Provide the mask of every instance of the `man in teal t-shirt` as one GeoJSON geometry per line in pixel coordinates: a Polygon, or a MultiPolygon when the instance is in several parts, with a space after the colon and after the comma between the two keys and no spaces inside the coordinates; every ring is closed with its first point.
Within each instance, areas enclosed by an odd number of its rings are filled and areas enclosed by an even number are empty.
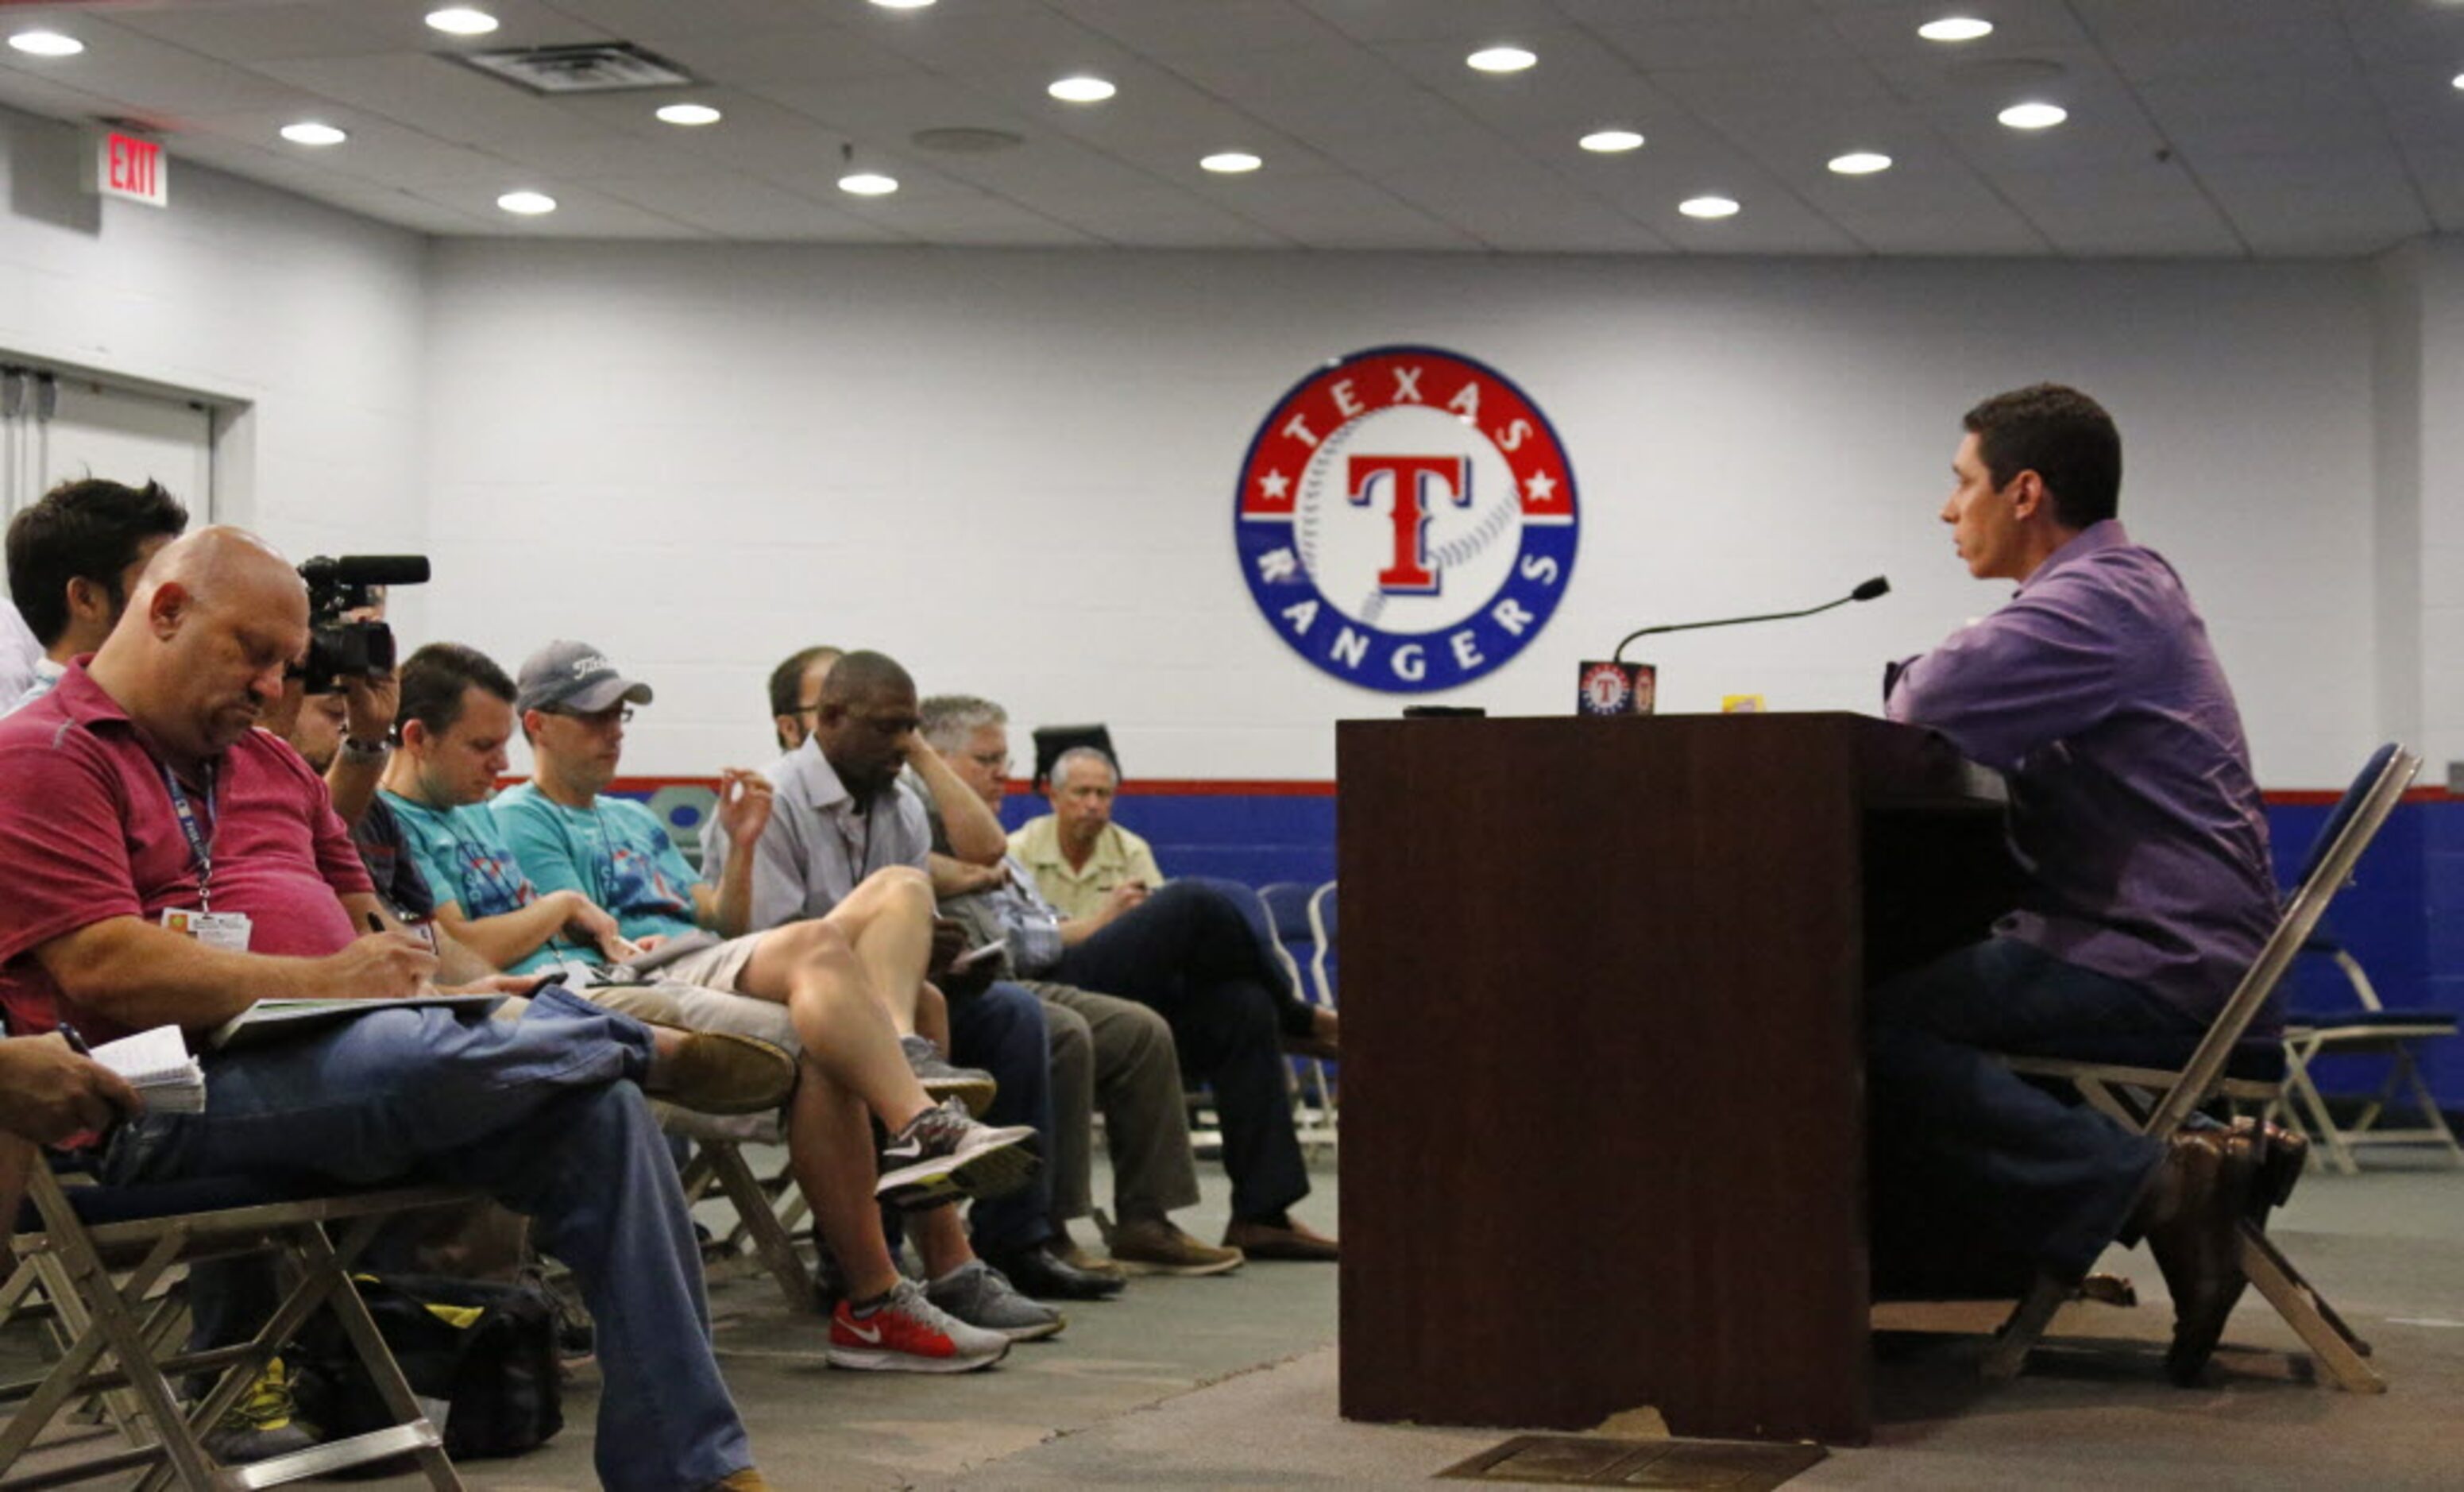
{"type": "Polygon", "coordinates": [[[704,889],[662,824],[645,805],[633,800],[595,795],[586,808],[557,801],[533,779],[505,790],[490,801],[487,811],[523,867],[535,867],[534,884],[543,890],[571,889],[612,912],[625,937],[637,943],[646,938],[679,936],[699,927],[694,892],[704,889]]]}

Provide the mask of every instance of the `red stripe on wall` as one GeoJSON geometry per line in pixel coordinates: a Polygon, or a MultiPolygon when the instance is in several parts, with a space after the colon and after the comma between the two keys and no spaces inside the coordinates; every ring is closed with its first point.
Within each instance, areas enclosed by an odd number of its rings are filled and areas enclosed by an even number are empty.
{"type": "MultiPolygon", "coordinates": [[[[1333,781],[1258,779],[1136,779],[1121,789],[1123,797],[1158,796],[1211,796],[1334,797],[1337,788],[1333,781]]],[[[622,776],[611,781],[610,790],[619,794],[647,793],[676,786],[715,787],[717,780],[707,776],[622,776]]],[[[1022,779],[1009,782],[1008,791],[1023,795],[1030,792],[1029,784],[1022,779]]],[[[510,786],[524,779],[508,777],[499,785],[510,786]]]]}
{"type": "MultiPolygon", "coordinates": [[[[1336,796],[1336,783],[1327,780],[1287,779],[1134,779],[1122,787],[1122,797],[1162,796],[1236,797],[1250,796],[1312,798],[1336,796]]],[[[647,793],[672,786],[715,786],[715,779],[699,776],[618,777],[610,786],[617,793],[647,793]]],[[[2335,789],[2282,789],[2264,792],[2265,802],[2277,806],[2332,806],[2343,794],[2335,789]]],[[[2441,786],[2417,786],[2408,791],[2403,801],[2415,803],[2454,801],[2456,797],[2441,786]]],[[[1031,790],[1024,780],[1012,780],[1008,791],[1024,795],[1031,790]]],[[[510,777],[499,785],[509,785],[524,779],[510,777]]]]}

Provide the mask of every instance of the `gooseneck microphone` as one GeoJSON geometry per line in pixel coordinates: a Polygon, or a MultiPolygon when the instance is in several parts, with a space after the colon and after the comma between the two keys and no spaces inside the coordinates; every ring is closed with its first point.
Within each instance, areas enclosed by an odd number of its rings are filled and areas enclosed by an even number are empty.
{"type": "Polygon", "coordinates": [[[1625,648],[1634,642],[1646,636],[1698,629],[1798,618],[1814,615],[1855,602],[1866,602],[1887,594],[1891,586],[1886,577],[1877,576],[1858,585],[1847,595],[1827,603],[1799,610],[1747,616],[1717,620],[1645,626],[1628,635],[1618,644],[1613,655],[1613,662],[1622,663],[1625,648]]]}

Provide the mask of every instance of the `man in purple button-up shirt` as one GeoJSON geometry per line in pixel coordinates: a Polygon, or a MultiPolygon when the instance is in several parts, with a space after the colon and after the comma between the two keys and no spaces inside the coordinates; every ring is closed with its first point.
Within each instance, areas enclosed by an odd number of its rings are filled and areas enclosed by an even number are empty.
{"type": "Polygon", "coordinates": [[[2277,914],[2264,821],[2237,710],[2201,622],[2171,565],[2130,541],[2117,518],[2121,445],[2109,415],[2077,390],[2041,384],[1990,399],[1969,413],[1943,517],[1971,575],[2018,583],[2006,606],[1889,671],[1884,690],[1890,718],[1931,728],[2010,780],[2010,841],[2027,888],[1992,937],[1876,990],[1869,1047],[1877,1140],[1878,1265],[1887,1275],[1896,1238],[1969,1233],[1985,1250],[2074,1282],[2116,1236],[2148,1234],[2177,1303],[2174,1374],[2196,1374],[2242,1285],[2232,1238],[2259,1171],[2283,1166],[2263,1132],[2189,1131],[2167,1149],[2017,1079],[1989,1054],[2031,1050],[2163,1064],[2185,1059],[2256,954],[2277,914]]]}

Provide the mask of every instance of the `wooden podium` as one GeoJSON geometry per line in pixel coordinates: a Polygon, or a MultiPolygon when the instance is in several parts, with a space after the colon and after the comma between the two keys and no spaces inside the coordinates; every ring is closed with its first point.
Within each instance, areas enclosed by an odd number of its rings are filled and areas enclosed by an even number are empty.
{"type": "Polygon", "coordinates": [[[1337,728],[1345,1043],[1341,1199],[1341,1413],[1353,1419],[1579,1430],[1625,1409],[1656,1405],[1677,1435],[1866,1442],[1871,1433],[1861,1008],[1868,982],[1980,934],[2011,901],[1998,780],[1925,733],[1851,714],[1357,721],[1337,728]]]}

